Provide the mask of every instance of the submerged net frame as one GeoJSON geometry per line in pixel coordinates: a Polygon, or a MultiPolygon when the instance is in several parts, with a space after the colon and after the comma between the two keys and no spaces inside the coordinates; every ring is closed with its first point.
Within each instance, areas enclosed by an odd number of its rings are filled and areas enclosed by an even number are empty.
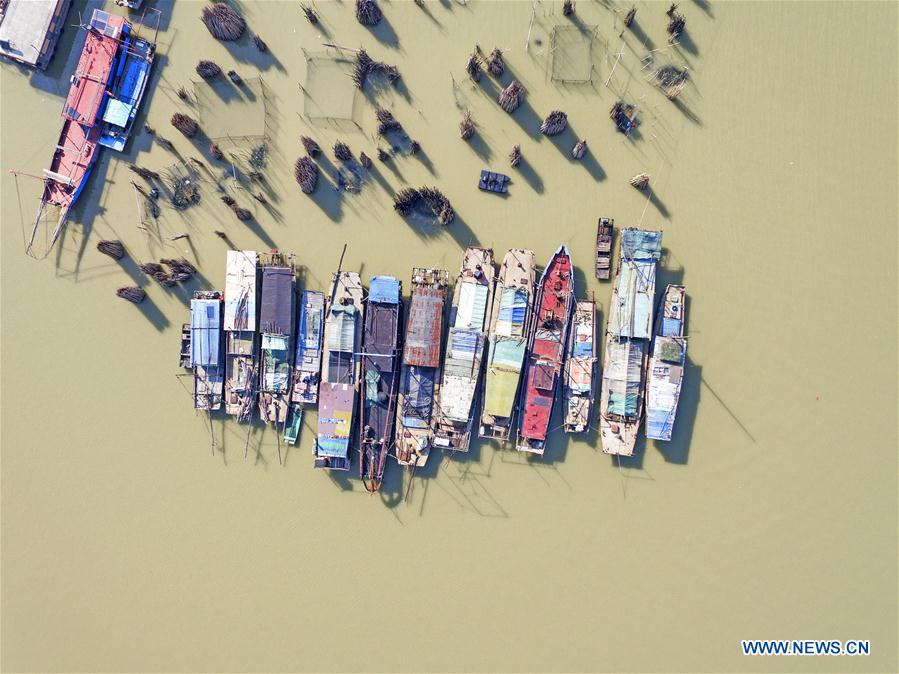
{"type": "Polygon", "coordinates": [[[306,65],[306,78],[301,88],[304,94],[304,116],[311,121],[323,121],[335,123],[348,123],[359,127],[361,112],[362,95],[352,78],[356,63],[355,58],[349,54],[339,51],[309,52],[304,49],[303,53],[306,65]]]}
{"type": "Polygon", "coordinates": [[[594,69],[593,58],[593,44],[597,38],[598,26],[572,26],[558,25],[553,27],[550,40],[551,62],[550,70],[552,81],[567,83],[585,83],[592,82],[594,69]]]}
{"type": "Polygon", "coordinates": [[[210,79],[192,82],[198,111],[201,130],[211,141],[221,141],[227,139],[237,141],[269,138],[269,102],[265,84],[261,77],[247,78],[238,86],[222,76],[210,79]]]}

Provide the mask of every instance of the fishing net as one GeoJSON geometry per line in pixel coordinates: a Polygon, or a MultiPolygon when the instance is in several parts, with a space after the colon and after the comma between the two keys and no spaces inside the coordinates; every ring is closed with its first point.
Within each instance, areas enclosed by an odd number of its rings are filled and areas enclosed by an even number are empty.
{"type": "Polygon", "coordinates": [[[164,185],[168,190],[167,196],[172,205],[178,210],[182,210],[199,203],[201,199],[200,184],[200,176],[191,166],[185,163],[175,163],[164,170],[165,178],[164,185]]]}
{"type": "Polygon", "coordinates": [[[263,138],[267,137],[267,103],[264,83],[261,77],[244,79],[240,85],[233,84],[227,77],[217,77],[212,79],[193,82],[195,96],[197,103],[201,129],[210,139],[221,142],[225,139],[238,140],[263,138]]]}
{"type": "Polygon", "coordinates": [[[551,42],[551,76],[553,81],[572,83],[585,83],[592,81],[593,67],[593,45],[596,38],[597,26],[555,26],[552,31],[551,42]]]}
{"type": "Polygon", "coordinates": [[[304,52],[307,69],[304,85],[304,115],[311,120],[341,121],[358,124],[361,112],[361,93],[352,80],[352,76],[355,66],[355,59],[346,55],[329,52],[314,53],[304,52]]]}

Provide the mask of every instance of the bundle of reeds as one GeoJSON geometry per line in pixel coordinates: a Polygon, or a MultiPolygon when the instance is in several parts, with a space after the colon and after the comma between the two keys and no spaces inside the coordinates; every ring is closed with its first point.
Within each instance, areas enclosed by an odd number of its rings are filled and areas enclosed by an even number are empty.
{"type": "Polygon", "coordinates": [[[525,93],[523,88],[516,80],[512,80],[509,85],[502,90],[499,95],[498,100],[500,107],[508,113],[514,112],[521,104],[524,98],[525,93]]]}
{"type": "Polygon", "coordinates": [[[240,85],[243,81],[236,71],[230,70],[227,74],[230,80],[236,85],[240,85]]]}
{"type": "Polygon", "coordinates": [[[372,162],[371,158],[367,156],[364,152],[360,152],[359,161],[364,168],[368,169],[372,167],[372,162]]]}
{"type": "Polygon", "coordinates": [[[460,137],[464,140],[469,140],[474,135],[476,127],[475,123],[472,118],[470,111],[466,111],[465,115],[459,125],[460,137]]]}
{"type": "Polygon", "coordinates": [[[173,283],[185,283],[191,279],[191,275],[181,272],[175,272],[170,275],[170,277],[173,283]]]}
{"type": "Polygon", "coordinates": [[[166,138],[162,136],[157,134],[156,137],[157,142],[166,149],[171,150],[173,149],[173,144],[166,138]]]}
{"type": "Polygon", "coordinates": [[[455,213],[448,199],[437,188],[424,186],[418,189],[410,188],[403,188],[394,197],[394,209],[404,217],[408,216],[413,210],[436,217],[439,222],[445,226],[450,224],[455,217],[455,213]]]}
{"type": "Polygon", "coordinates": [[[567,128],[568,122],[566,113],[558,110],[554,110],[543,121],[540,127],[540,132],[545,135],[552,136],[560,134],[567,128]]]}
{"type": "Polygon", "coordinates": [[[251,219],[252,215],[251,211],[242,207],[237,204],[232,204],[231,208],[238,220],[245,221],[251,219]]]}
{"type": "Polygon", "coordinates": [[[230,4],[223,2],[216,2],[205,7],[202,12],[201,19],[211,34],[217,39],[223,41],[234,41],[240,38],[245,31],[246,23],[242,17],[230,4]]]}
{"type": "Polygon", "coordinates": [[[295,166],[295,178],[304,193],[310,194],[314,191],[317,184],[318,172],[318,167],[312,159],[308,156],[303,156],[296,161],[295,166]]]}
{"type": "Polygon", "coordinates": [[[159,179],[159,175],[158,173],[133,164],[129,164],[129,169],[134,172],[138,175],[146,180],[159,179]]]}
{"type": "Polygon", "coordinates": [[[195,69],[199,76],[205,79],[209,79],[218,75],[222,72],[220,67],[215,62],[207,60],[200,60],[195,69]]]}
{"type": "Polygon", "coordinates": [[[382,75],[387,78],[388,82],[392,84],[396,82],[400,77],[399,71],[395,66],[382,62],[378,62],[371,58],[362,47],[356,53],[356,60],[353,73],[351,77],[357,87],[361,90],[370,75],[382,75]]]}
{"type": "Polygon", "coordinates": [[[155,135],[156,132],[154,127],[153,127],[147,123],[145,123],[143,128],[145,132],[151,135],[155,135]]]}
{"type": "Polygon", "coordinates": [[[224,158],[224,154],[216,143],[212,142],[209,150],[212,157],[218,160],[222,160],[224,158]]]}
{"type": "Polygon", "coordinates": [[[306,18],[310,23],[314,25],[318,23],[318,17],[315,11],[310,7],[304,4],[301,7],[301,8],[306,18]]]}
{"type": "Polygon", "coordinates": [[[390,159],[390,155],[387,151],[382,148],[378,148],[377,154],[379,161],[384,162],[388,161],[390,159]]]}
{"type": "Polygon", "coordinates": [[[230,207],[236,203],[235,199],[229,195],[225,194],[227,195],[222,195],[220,198],[222,202],[226,205],[230,207]]]}
{"type": "Polygon", "coordinates": [[[180,86],[177,91],[177,93],[178,97],[182,100],[187,100],[189,96],[187,91],[185,87],[184,86],[180,86]]]}
{"type": "Polygon", "coordinates": [[[171,119],[171,124],[185,136],[189,138],[194,136],[199,129],[198,122],[188,115],[181,113],[175,113],[171,119]]]}
{"type": "Polygon", "coordinates": [[[116,290],[117,297],[125,299],[133,303],[138,304],[142,302],[146,297],[146,293],[141,287],[121,287],[116,290]]]}
{"type": "Polygon", "coordinates": [[[344,162],[351,161],[353,158],[352,152],[347,144],[341,141],[336,141],[333,147],[333,152],[336,159],[344,162]]]}
{"type": "Polygon", "coordinates": [[[563,15],[567,17],[574,13],[574,5],[573,0],[564,0],[563,7],[563,15]]]}
{"type": "Polygon", "coordinates": [[[420,143],[416,140],[410,140],[410,154],[415,155],[421,151],[421,147],[420,143]]]}
{"type": "Polygon", "coordinates": [[[261,37],[257,35],[253,35],[253,42],[259,52],[267,52],[268,48],[267,49],[267,44],[263,41],[261,37]]]}
{"type": "Polygon", "coordinates": [[[311,138],[307,136],[301,136],[301,142],[308,155],[314,158],[321,153],[321,149],[317,142],[311,138]]]}
{"type": "Polygon", "coordinates": [[[362,25],[369,26],[377,25],[382,18],[382,13],[375,0],[356,0],[356,18],[362,25]]]}
{"type": "Polygon", "coordinates": [[[199,191],[194,181],[188,177],[176,179],[173,184],[171,201],[177,210],[183,210],[191,205],[199,203],[200,199],[199,191]]]}
{"type": "Polygon", "coordinates": [[[177,282],[172,274],[164,271],[160,271],[153,274],[153,278],[161,285],[164,287],[171,287],[177,284],[177,282]]]}
{"type": "Polygon", "coordinates": [[[684,16],[677,12],[677,3],[672,3],[666,13],[669,18],[669,22],[667,28],[668,33],[670,34],[672,39],[679,37],[684,30],[686,25],[686,20],[684,16]]]}
{"type": "Polygon", "coordinates": [[[124,247],[121,241],[115,240],[100,240],[96,247],[98,251],[113,258],[114,259],[119,260],[123,258],[125,253],[124,247]]]}
{"type": "Polygon", "coordinates": [[[158,263],[154,262],[147,262],[139,265],[139,269],[144,273],[151,276],[159,272],[163,272],[165,271],[162,265],[158,263]]]}
{"type": "Polygon", "coordinates": [[[167,266],[171,269],[172,274],[186,274],[190,277],[198,271],[194,265],[184,258],[177,259],[163,258],[159,262],[167,266]]]}
{"type": "Polygon", "coordinates": [[[486,61],[487,68],[495,77],[500,77],[504,74],[505,68],[502,52],[499,48],[494,48],[489,55],[486,61]]]}
{"type": "Polygon", "coordinates": [[[650,179],[650,175],[646,173],[641,173],[636,175],[630,180],[630,184],[637,189],[641,190],[645,190],[649,185],[650,179]]]}
{"type": "Polygon", "coordinates": [[[586,155],[587,149],[587,141],[584,139],[580,139],[575,145],[571,153],[573,158],[578,159],[582,159],[586,155]]]}
{"type": "Polygon", "coordinates": [[[636,6],[632,6],[632,7],[627,13],[625,17],[624,22],[625,27],[630,27],[634,20],[636,15],[637,10],[636,6]]]}
{"type": "Polygon", "coordinates": [[[522,159],[521,149],[520,145],[515,145],[509,155],[509,159],[511,167],[518,167],[522,159]]]}
{"type": "Polygon", "coordinates": [[[477,82],[480,81],[482,70],[480,56],[475,52],[470,55],[466,65],[466,71],[472,79],[477,82]]]}
{"type": "Polygon", "coordinates": [[[382,107],[378,106],[376,110],[376,117],[378,121],[378,135],[383,135],[391,131],[402,131],[402,126],[395,118],[391,112],[382,107]]]}
{"type": "Polygon", "coordinates": [[[259,193],[252,194],[253,198],[258,202],[264,205],[268,203],[267,199],[261,192],[257,192],[259,193]]]}

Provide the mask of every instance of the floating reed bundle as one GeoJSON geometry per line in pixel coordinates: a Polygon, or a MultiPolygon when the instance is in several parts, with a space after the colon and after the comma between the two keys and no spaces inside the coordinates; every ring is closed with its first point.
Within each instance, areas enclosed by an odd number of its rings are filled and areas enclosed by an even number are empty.
{"type": "Polygon", "coordinates": [[[150,276],[161,272],[165,274],[165,270],[161,264],[153,262],[149,262],[147,263],[143,263],[139,265],[139,269],[144,273],[150,276]]]}
{"type": "Polygon", "coordinates": [[[362,25],[369,26],[373,26],[380,22],[382,18],[382,13],[375,0],[356,0],[356,18],[362,25]]]}
{"type": "Polygon", "coordinates": [[[252,218],[252,212],[236,204],[231,205],[231,209],[239,221],[246,221],[252,218]]]}
{"type": "Polygon", "coordinates": [[[650,179],[650,175],[646,173],[641,173],[634,176],[630,181],[630,185],[637,189],[641,190],[645,190],[649,185],[650,179]]]}
{"type": "Polygon", "coordinates": [[[121,287],[116,290],[117,297],[124,299],[136,304],[141,303],[146,297],[146,293],[141,287],[121,287]]]}
{"type": "Polygon", "coordinates": [[[96,247],[98,251],[113,258],[114,259],[119,260],[124,257],[125,251],[123,244],[117,240],[101,240],[96,247]]]}
{"type": "Polygon", "coordinates": [[[133,164],[129,164],[129,169],[134,172],[138,175],[146,180],[159,179],[159,175],[158,173],[133,164]]]}
{"type": "Polygon", "coordinates": [[[318,156],[321,152],[321,149],[317,142],[307,136],[301,136],[301,142],[308,155],[313,158],[318,156]]]}
{"type": "Polygon", "coordinates": [[[545,135],[552,136],[562,133],[568,126],[567,114],[559,110],[555,110],[550,113],[543,121],[540,127],[540,132],[545,135]]]}
{"type": "Polygon", "coordinates": [[[587,149],[587,141],[584,139],[580,139],[575,145],[571,153],[573,158],[578,159],[582,159],[586,155],[587,149]]]}
{"type": "Polygon", "coordinates": [[[220,198],[222,202],[226,205],[230,207],[236,203],[235,199],[229,195],[222,195],[220,198]]]}
{"type": "Polygon", "coordinates": [[[394,117],[391,112],[379,106],[376,111],[376,117],[378,121],[378,134],[382,136],[391,131],[402,131],[402,126],[394,117]]]}
{"type": "Polygon", "coordinates": [[[418,189],[410,188],[404,188],[394,196],[394,209],[404,217],[408,216],[413,210],[436,217],[442,225],[447,226],[454,220],[455,213],[448,199],[437,188],[424,186],[418,189]]]}
{"type": "Polygon", "coordinates": [[[563,15],[567,17],[574,13],[574,5],[572,0],[565,0],[563,4],[563,15]]]}
{"type": "Polygon", "coordinates": [[[306,5],[301,5],[301,8],[306,18],[310,23],[314,25],[318,23],[318,17],[315,11],[310,7],[306,5]]]}
{"type": "Polygon", "coordinates": [[[421,151],[421,146],[419,142],[415,140],[411,140],[410,145],[410,154],[415,155],[421,151]]]}
{"type": "Polygon", "coordinates": [[[460,137],[464,140],[469,140],[474,135],[476,126],[469,111],[467,111],[459,125],[460,137]]]}
{"type": "Polygon", "coordinates": [[[230,80],[236,85],[240,85],[243,81],[236,71],[230,70],[227,74],[230,80]]]}
{"type": "Polygon", "coordinates": [[[524,88],[514,79],[510,84],[501,91],[498,98],[499,105],[508,113],[514,112],[521,104],[524,98],[524,88]]]}
{"type": "Polygon", "coordinates": [[[517,167],[520,165],[522,158],[521,148],[520,145],[515,145],[509,155],[509,159],[511,167],[517,167]]]}
{"type": "Polygon", "coordinates": [[[150,126],[147,122],[144,125],[144,131],[149,134],[154,136],[156,132],[154,127],[150,126]]]}
{"type": "Polygon", "coordinates": [[[164,287],[172,287],[178,283],[175,279],[172,274],[164,271],[159,271],[161,272],[154,273],[153,277],[158,283],[164,287]]]}
{"type": "Polygon", "coordinates": [[[199,203],[200,199],[199,191],[194,181],[187,177],[175,179],[173,185],[171,201],[177,210],[183,210],[191,205],[199,203]]]}
{"type": "Polygon", "coordinates": [[[157,142],[166,149],[171,150],[173,149],[173,144],[166,138],[162,136],[157,134],[156,137],[157,142]]]}
{"type": "Polygon", "coordinates": [[[263,205],[268,204],[267,198],[260,192],[252,195],[254,199],[260,203],[265,204],[263,205]]]}
{"type": "Polygon", "coordinates": [[[360,152],[359,160],[361,165],[366,169],[370,169],[373,163],[370,157],[367,156],[364,152],[360,152]]]}
{"type": "Polygon", "coordinates": [[[386,63],[373,60],[364,49],[360,48],[356,53],[356,62],[352,76],[353,81],[360,90],[364,88],[364,84],[370,75],[382,75],[387,78],[388,82],[391,84],[395,83],[400,77],[398,69],[394,66],[386,63]]]}
{"type": "Polygon", "coordinates": [[[216,2],[205,7],[202,12],[201,19],[211,34],[217,39],[223,41],[234,41],[240,38],[245,30],[246,24],[243,18],[231,5],[224,2],[216,2]]]}
{"type": "Polygon", "coordinates": [[[504,74],[505,68],[502,52],[499,48],[494,48],[489,55],[486,61],[487,68],[491,74],[497,77],[501,77],[504,74]]]}
{"type": "Polygon", "coordinates": [[[198,75],[204,79],[209,79],[217,76],[222,72],[220,67],[215,62],[207,60],[200,60],[195,69],[198,75]]]}
{"type": "Polygon", "coordinates": [[[255,46],[259,52],[267,52],[268,48],[266,43],[262,39],[262,38],[257,35],[253,35],[253,42],[255,46]]]}
{"type": "Polygon", "coordinates": [[[466,71],[474,82],[480,81],[482,70],[480,56],[476,53],[472,53],[469,58],[466,65],[466,71]]]}
{"type": "Polygon", "coordinates": [[[630,27],[634,20],[636,15],[637,9],[634,5],[627,13],[625,17],[624,22],[625,27],[630,27]]]}
{"type": "Polygon", "coordinates": [[[218,160],[222,160],[224,157],[223,153],[216,142],[211,143],[209,151],[212,157],[218,160]]]}
{"type": "Polygon", "coordinates": [[[308,155],[298,159],[295,164],[295,178],[304,193],[310,194],[314,191],[317,184],[318,172],[318,167],[312,159],[308,155]]]}
{"type": "Polygon", "coordinates": [[[188,93],[184,86],[180,86],[177,92],[178,97],[183,100],[187,100],[188,98],[188,93]]]}
{"type": "Polygon", "coordinates": [[[194,265],[184,258],[176,259],[171,259],[163,258],[159,262],[169,267],[173,274],[186,274],[190,277],[198,271],[194,265]]]}
{"type": "Polygon", "coordinates": [[[194,136],[199,129],[198,122],[188,115],[181,113],[175,113],[171,119],[171,124],[185,136],[189,138],[194,136]]]}
{"type": "Polygon", "coordinates": [[[378,148],[377,154],[379,161],[384,162],[388,161],[390,158],[390,154],[382,148],[378,148]]]}
{"type": "Polygon", "coordinates": [[[672,39],[679,37],[684,30],[686,25],[686,20],[684,16],[677,12],[677,4],[672,3],[666,13],[669,18],[669,22],[667,28],[668,33],[670,34],[672,39]]]}
{"type": "Polygon", "coordinates": [[[664,92],[670,100],[674,100],[684,89],[689,78],[688,71],[669,64],[658,69],[655,74],[655,82],[664,92]]]}
{"type": "Polygon", "coordinates": [[[354,158],[348,145],[341,141],[336,141],[333,147],[333,152],[336,159],[345,162],[350,161],[354,158]]]}

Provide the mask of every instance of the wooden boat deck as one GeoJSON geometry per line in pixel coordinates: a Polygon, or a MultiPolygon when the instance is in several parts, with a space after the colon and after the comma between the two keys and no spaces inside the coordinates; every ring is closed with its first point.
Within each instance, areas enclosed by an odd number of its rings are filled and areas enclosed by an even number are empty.
{"type": "Polygon", "coordinates": [[[604,218],[600,218],[597,230],[597,238],[595,254],[595,275],[598,280],[607,280],[610,278],[611,266],[611,257],[614,223],[614,219],[604,218]]]}

